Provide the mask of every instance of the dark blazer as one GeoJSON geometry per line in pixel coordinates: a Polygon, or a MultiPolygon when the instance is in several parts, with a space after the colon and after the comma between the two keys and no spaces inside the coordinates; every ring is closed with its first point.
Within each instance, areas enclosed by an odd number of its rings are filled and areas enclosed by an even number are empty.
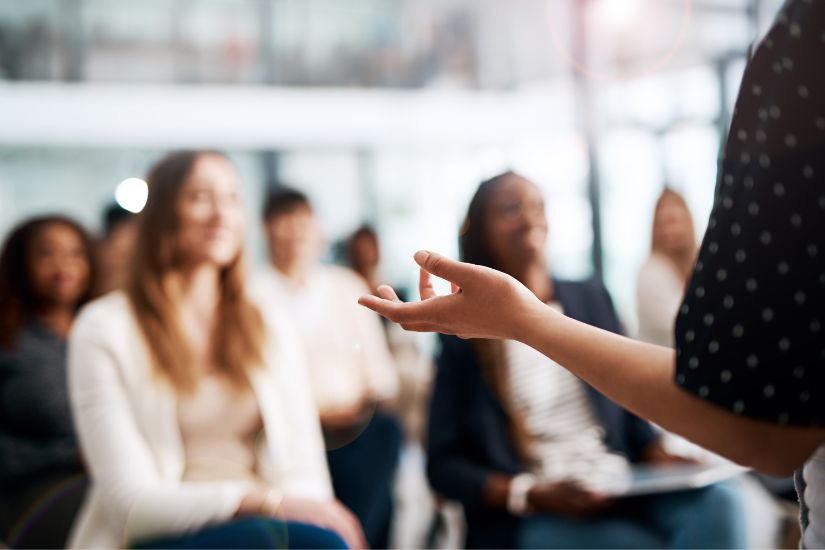
{"type": "MultiPolygon", "coordinates": [[[[428,436],[428,478],[435,491],[448,499],[460,501],[463,505],[467,522],[467,548],[513,548],[518,519],[504,511],[487,508],[481,501],[482,488],[488,475],[494,473],[516,474],[526,470],[509,439],[506,415],[492,389],[483,377],[477,360],[468,342],[451,336],[441,336],[442,349],[437,360],[437,373],[430,409],[428,436]]],[[[659,437],[648,423],[631,414],[588,386],[589,396],[597,416],[605,431],[605,441],[610,449],[624,454],[632,461],[639,461],[642,450],[659,437]]],[[[621,333],[621,326],[607,291],[598,280],[584,282],[554,281],[555,295],[569,317],[615,333],[621,333]]]]}

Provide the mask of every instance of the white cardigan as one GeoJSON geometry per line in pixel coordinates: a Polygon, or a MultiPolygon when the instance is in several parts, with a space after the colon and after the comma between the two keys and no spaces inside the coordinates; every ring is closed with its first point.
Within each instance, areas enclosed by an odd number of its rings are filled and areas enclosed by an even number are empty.
{"type": "MultiPolygon", "coordinates": [[[[148,351],[125,294],[116,292],[95,301],[82,310],[69,337],[69,387],[72,409],[83,454],[91,477],[91,486],[69,541],[72,547],[120,548],[137,541],[188,534],[207,525],[230,520],[249,487],[248,482],[182,482],[185,460],[178,423],[176,395],[169,384],[152,371],[148,351]]],[[[333,498],[320,427],[298,341],[288,324],[266,314],[269,335],[265,353],[266,367],[253,371],[250,380],[259,405],[265,432],[258,449],[259,472],[266,481],[289,495],[326,499],[333,498]]]]}

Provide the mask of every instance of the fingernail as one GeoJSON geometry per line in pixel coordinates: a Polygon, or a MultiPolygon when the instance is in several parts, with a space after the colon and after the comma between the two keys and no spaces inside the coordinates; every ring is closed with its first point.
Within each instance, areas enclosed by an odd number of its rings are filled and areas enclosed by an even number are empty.
{"type": "Polygon", "coordinates": [[[418,264],[422,264],[426,262],[430,255],[431,254],[427,251],[421,250],[414,254],[414,258],[415,260],[418,264]]]}

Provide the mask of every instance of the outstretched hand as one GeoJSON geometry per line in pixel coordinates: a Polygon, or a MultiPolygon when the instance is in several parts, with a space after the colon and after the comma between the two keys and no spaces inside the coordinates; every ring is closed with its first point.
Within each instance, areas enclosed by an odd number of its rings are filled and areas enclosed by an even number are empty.
{"type": "Polygon", "coordinates": [[[432,252],[420,251],[413,256],[420,267],[420,278],[419,287],[421,302],[403,303],[389,286],[381,286],[378,290],[380,297],[364,296],[359,299],[360,304],[399,324],[406,330],[422,332],[437,332],[457,335],[463,338],[517,339],[523,329],[544,309],[542,304],[531,291],[511,276],[486,267],[458,262],[432,252]],[[451,294],[439,296],[435,293],[432,282],[433,275],[451,283],[452,290],[451,294]]]}

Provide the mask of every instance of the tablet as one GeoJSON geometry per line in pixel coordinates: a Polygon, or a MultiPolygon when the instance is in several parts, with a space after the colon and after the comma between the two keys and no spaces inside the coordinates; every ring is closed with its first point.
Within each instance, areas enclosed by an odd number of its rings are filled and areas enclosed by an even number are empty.
{"type": "Polygon", "coordinates": [[[734,477],[749,470],[730,462],[720,464],[677,464],[655,465],[633,465],[629,476],[607,482],[593,489],[608,496],[617,497],[624,497],[644,495],[702,488],[734,477]]]}

